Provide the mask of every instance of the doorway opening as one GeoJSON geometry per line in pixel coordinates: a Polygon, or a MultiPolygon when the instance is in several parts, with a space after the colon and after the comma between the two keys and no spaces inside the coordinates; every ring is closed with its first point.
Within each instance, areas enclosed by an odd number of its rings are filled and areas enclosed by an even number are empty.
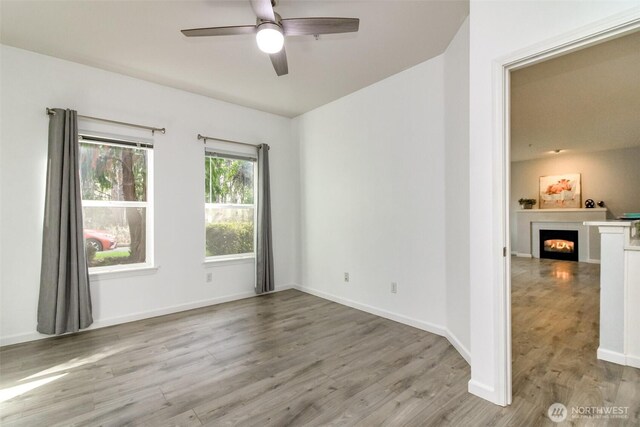
{"type": "MultiPolygon", "coordinates": [[[[511,256],[505,264],[506,311],[511,314],[505,328],[507,355],[506,378],[507,402],[511,402],[512,395],[547,407],[554,403],[576,406],[615,406],[621,398],[615,392],[630,368],[598,360],[600,305],[600,237],[596,229],[584,229],[584,222],[613,219],[638,209],[637,201],[626,198],[640,182],[640,176],[633,164],[640,164],[640,123],[637,119],[640,108],[640,32],[635,25],[634,31],[612,32],[606,37],[581,42],[552,54],[547,51],[538,57],[504,67],[508,105],[504,121],[510,132],[505,138],[505,222],[511,256]],[[534,210],[517,205],[519,199],[538,201],[534,210]],[[551,197],[562,198],[562,203],[547,203],[551,197]]],[[[630,384],[640,393],[640,380],[630,384]]]]}

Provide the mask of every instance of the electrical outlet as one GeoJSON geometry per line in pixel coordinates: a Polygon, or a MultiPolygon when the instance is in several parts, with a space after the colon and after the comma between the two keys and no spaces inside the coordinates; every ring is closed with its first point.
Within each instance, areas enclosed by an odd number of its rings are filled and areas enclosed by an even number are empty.
{"type": "Polygon", "coordinates": [[[397,293],[397,286],[398,286],[396,282],[392,282],[391,285],[391,293],[397,293]]]}
{"type": "Polygon", "coordinates": [[[208,283],[212,283],[213,279],[213,276],[211,272],[210,272],[206,274],[206,282],[208,283]]]}
{"type": "Polygon", "coordinates": [[[350,281],[350,277],[348,272],[345,272],[344,275],[344,282],[347,283],[350,281]]]}

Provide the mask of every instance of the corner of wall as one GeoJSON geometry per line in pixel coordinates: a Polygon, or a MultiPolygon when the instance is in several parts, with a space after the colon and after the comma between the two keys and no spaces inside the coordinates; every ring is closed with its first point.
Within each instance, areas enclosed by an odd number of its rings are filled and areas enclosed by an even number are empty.
{"type": "Polygon", "coordinates": [[[302,283],[302,256],[303,252],[302,241],[302,188],[301,160],[300,145],[301,141],[300,132],[301,115],[290,120],[290,138],[292,145],[292,161],[294,164],[294,176],[297,178],[294,187],[296,204],[293,208],[295,211],[294,219],[293,248],[296,255],[293,280],[298,284],[302,283]]]}
{"type": "Polygon", "coordinates": [[[445,336],[451,344],[465,360],[471,366],[471,354],[467,346],[462,343],[461,341],[450,329],[446,328],[445,336]]]}
{"type": "Polygon", "coordinates": [[[449,339],[464,358],[470,363],[470,324],[469,253],[463,249],[469,247],[469,222],[470,216],[469,195],[469,19],[467,17],[444,53],[445,123],[445,186],[446,190],[445,203],[445,227],[447,239],[445,252],[446,310],[446,325],[449,339]]]}

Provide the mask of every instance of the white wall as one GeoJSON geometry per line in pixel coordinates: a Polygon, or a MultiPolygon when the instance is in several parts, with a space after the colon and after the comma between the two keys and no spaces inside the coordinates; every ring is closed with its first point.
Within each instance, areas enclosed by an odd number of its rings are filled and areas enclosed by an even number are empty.
{"type": "Polygon", "coordinates": [[[468,197],[468,22],[465,22],[444,54],[294,119],[294,131],[300,143],[302,282],[304,290],[371,312],[447,336],[465,358],[469,358],[468,197]],[[398,282],[398,294],[390,293],[391,282],[398,282]],[[344,272],[350,273],[350,283],[344,283],[344,272]]]}
{"type": "MultiPolygon", "coordinates": [[[[608,211],[608,218],[614,219],[626,212],[640,212],[640,147],[592,152],[551,155],[544,158],[521,161],[511,163],[510,218],[510,226],[512,250],[517,247],[517,227],[515,210],[521,209],[518,201],[521,197],[538,199],[539,177],[574,172],[581,173],[582,203],[587,199],[592,199],[596,202],[604,200],[608,211]]],[[[594,228],[592,232],[590,259],[600,259],[599,236],[594,228]]]]}
{"type": "Polygon", "coordinates": [[[472,392],[498,403],[504,404],[502,368],[500,362],[497,318],[500,278],[502,274],[501,207],[501,186],[500,171],[503,166],[496,161],[500,148],[496,143],[499,130],[494,128],[494,90],[493,71],[494,61],[531,46],[572,31],[588,24],[628,10],[633,7],[638,7],[638,1],[590,1],[586,2],[558,1],[551,2],[521,1],[516,2],[471,0],[470,30],[470,206],[472,210],[470,234],[471,250],[470,270],[471,284],[471,323],[472,379],[469,386],[472,392]]]}
{"type": "Polygon", "coordinates": [[[623,149],[609,150],[582,153],[551,155],[545,158],[514,162],[511,163],[511,194],[510,206],[512,211],[519,209],[518,199],[522,197],[538,199],[539,177],[549,175],[576,172],[581,174],[582,204],[587,199],[592,199],[596,202],[603,200],[608,210],[609,218],[614,219],[626,212],[640,212],[640,206],[640,146],[623,149]]]}
{"type": "Polygon", "coordinates": [[[451,335],[457,338],[468,353],[470,349],[469,286],[469,223],[470,219],[469,200],[469,20],[467,19],[451,42],[444,55],[445,85],[445,186],[446,262],[447,310],[446,323],[451,335]]]}
{"type": "MultiPolygon", "coordinates": [[[[275,267],[276,285],[280,287],[298,282],[296,267],[298,263],[297,239],[297,154],[290,132],[290,119],[241,107],[120,75],[9,47],[1,46],[1,82],[2,102],[0,215],[2,219],[0,227],[2,249],[1,270],[1,339],[4,344],[42,337],[35,332],[40,270],[45,174],[46,170],[48,118],[44,107],[73,108],[83,114],[167,128],[167,135],[155,135],[155,260],[160,269],[150,274],[92,280],[95,325],[105,325],[254,294],[253,262],[236,263],[210,268],[203,266],[204,237],[202,143],[195,138],[198,133],[249,142],[266,142],[270,144],[275,267]],[[213,272],[214,283],[204,283],[207,270],[213,272]]],[[[150,136],[127,128],[102,126],[101,130],[123,135],[150,136]]],[[[85,122],[80,124],[80,129],[99,126],[85,122]]]]}
{"type": "Polygon", "coordinates": [[[306,290],[442,334],[446,323],[445,242],[444,88],[443,83],[444,59],[439,56],[294,119],[300,144],[302,268],[302,284],[306,290]],[[398,282],[398,294],[390,293],[390,282],[398,282]],[[350,272],[350,283],[343,283],[343,273],[350,272]]]}

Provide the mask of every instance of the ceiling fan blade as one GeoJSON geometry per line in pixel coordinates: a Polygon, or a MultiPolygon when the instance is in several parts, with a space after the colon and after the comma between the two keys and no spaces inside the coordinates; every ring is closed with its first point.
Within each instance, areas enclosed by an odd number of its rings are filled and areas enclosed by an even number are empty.
{"type": "Polygon", "coordinates": [[[245,34],[254,34],[256,31],[256,27],[253,25],[247,25],[245,26],[237,26],[215,27],[206,28],[186,29],[181,31],[185,36],[190,37],[215,36],[240,35],[245,34]]]}
{"type": "Polygon", "coordinates": [[[275,70],[277,75],[280,76],[288,74],[288,66],[286,54],[284,46],[280,52],[269,55],[273,66],[275,70]]]}
{"type": "Polygon", "coordinates": [[[359,30],[359,18],[353,18],[311,17],[313,18],[298,18],[282,19],[282,27],[286,36],[313,35],[341,33],[356,32],[359,30]]]}
{"type": "Polygon", "coordinates": [[[260,20],[274,22],[276,21],[275,14],[272,5],[271,0],[251,0],[251,5],[256,15],[260,20]]]}

